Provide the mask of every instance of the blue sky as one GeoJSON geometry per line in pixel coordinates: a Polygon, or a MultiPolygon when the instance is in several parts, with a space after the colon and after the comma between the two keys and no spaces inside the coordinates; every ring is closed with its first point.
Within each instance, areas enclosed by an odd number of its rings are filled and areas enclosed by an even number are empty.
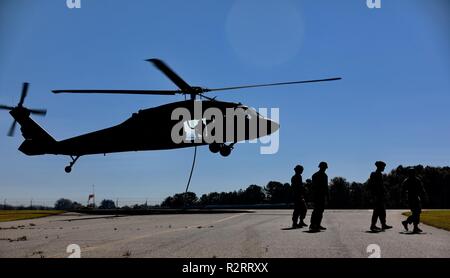
{"type": "MultiPolygon", "coordinates": [[[[34,119],[58,140],[120,123],[138,109],[152,107],[183,98],[162,96],[54,95],[49,90],[66,88],[155,89],[174,89],[174,84],[144,60],[157,57],[165,61],[192,85],[215,87],[343,76],[342,81],[319,84],[253,89],[215,94],[220,100],[241,102],[253,107],[280,108],[280,149],[276,155],[261,155],[257,144],[239,144],[227,159],[209,152],[207,148],[200,148],[191,189],[199,195],[206,192],[237,190],[251,184],[265,185],[270,180],[289,181],[296,163],[305,165],[304,177],[308,178],[316,171],[318,162],[324,160],[329,163],[329,177],[342,176],[355,181],[365,181],[373,168],[373,162],[380,159],[388,162],[387,171],[401,164],[406,165],[419,164],[441,166],[450,165],[450,95],[449,18],[450,4],[445,0],[382,0],[382,9],[368,9],[365,0],[334,1],[330,0],[299,1],[253,0],[234,1],[180,0],[157,1],[81,0],[82,9],[68,9],[64,0],[0,0],[0,103],[12,105],[17,103],[23,81],[32,83],[25,106],[48,109],[47,117],[34,119]]],[[[23,140],[18,131],[15,138],[5,137],[12,120],[6,111],[0,114],[0,129],[5,135],[0,142],[0,197],[18,201],[32,198],[52,203],[55,198],[65,197],[84,202],[94,183],[98,198],[159,201],[164,197],[184,190],[191,164],[193,149],[131,153],[81,157],[70,176],[63,171],[69,160],[63,156],[28,157],[16,150],[23,140]]]]}

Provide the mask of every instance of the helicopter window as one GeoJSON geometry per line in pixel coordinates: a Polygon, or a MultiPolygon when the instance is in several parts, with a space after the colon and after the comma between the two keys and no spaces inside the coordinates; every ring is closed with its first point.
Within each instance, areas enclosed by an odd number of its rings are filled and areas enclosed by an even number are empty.
{"type": "Polygon", "coordinates": [[[243,109],[244,109],[246,113],[246,119],[252,119],[254,117],[258,118],[259,117],[263,118],[262,117],[257,111],[253,109],[248,107],[248,106],[241,105],[237,107],[243,109]]]}
{"type": "Polygon", "coordinates": [[[204,118],[200,120],[191,120],[185,121],[183,126],[184,128],[185,140],[194,140],[203,138],[203,133],[204,135],[206,131],[207,132],[206,122],[206,118],[204,118]]]}

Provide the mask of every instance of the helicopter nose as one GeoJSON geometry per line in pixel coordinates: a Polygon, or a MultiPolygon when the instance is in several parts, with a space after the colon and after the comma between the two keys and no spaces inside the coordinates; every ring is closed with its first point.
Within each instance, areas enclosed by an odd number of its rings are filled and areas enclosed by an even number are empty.
{"type": "Polygon", "coordinates": [[[279,123],[276,122],[271,120],[267,120],[268,122],[268,134],[270,134],[274,133],[279,130],[280,126],[279,123]]]}

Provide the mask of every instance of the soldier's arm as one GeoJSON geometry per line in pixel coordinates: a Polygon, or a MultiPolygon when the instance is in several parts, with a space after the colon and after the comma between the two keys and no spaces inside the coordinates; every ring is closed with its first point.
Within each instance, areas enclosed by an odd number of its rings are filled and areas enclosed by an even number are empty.
{"type": "Polygon", "coordinates": [[[424,202],[428,202],[428,197],[424,187],[423,182],[419,179],[418,178],[419,182],[419,189],[420,199],[424,202]]]}
{"type": "Polygon", "coordinates": [[[299,190],[301,195],[304,195],[305,193],[305,189],[302,178],[300,175],[299,182],[299,190]]]}
{"type": "Polygon", "coordinates": [[[407,189],[406,183],[407,179],[406,179],[401,183],[400,188],[401,186],[401,197],[402,199],[405,204],[408,202],[407,189]]]}
{"type": "Polygon", "coordinates": [[[374,193],[374,182],[375,178],[374,177],[374,173],[371,173],[371,174],[368,181],[368,190],[371,195],[375,194],[374,193]]]}

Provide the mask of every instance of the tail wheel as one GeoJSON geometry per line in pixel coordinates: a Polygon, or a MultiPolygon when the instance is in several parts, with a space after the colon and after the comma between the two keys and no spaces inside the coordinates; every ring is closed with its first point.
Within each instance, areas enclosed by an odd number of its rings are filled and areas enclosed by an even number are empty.
{"type": "Polygon", "coordinates": [[[81,156],[70,156],[70,157],[72,160],[66,168],[65,166],[65,172],[67,173],[71,173],[72,169],[72,168],[79,158],[81,156]]]}

